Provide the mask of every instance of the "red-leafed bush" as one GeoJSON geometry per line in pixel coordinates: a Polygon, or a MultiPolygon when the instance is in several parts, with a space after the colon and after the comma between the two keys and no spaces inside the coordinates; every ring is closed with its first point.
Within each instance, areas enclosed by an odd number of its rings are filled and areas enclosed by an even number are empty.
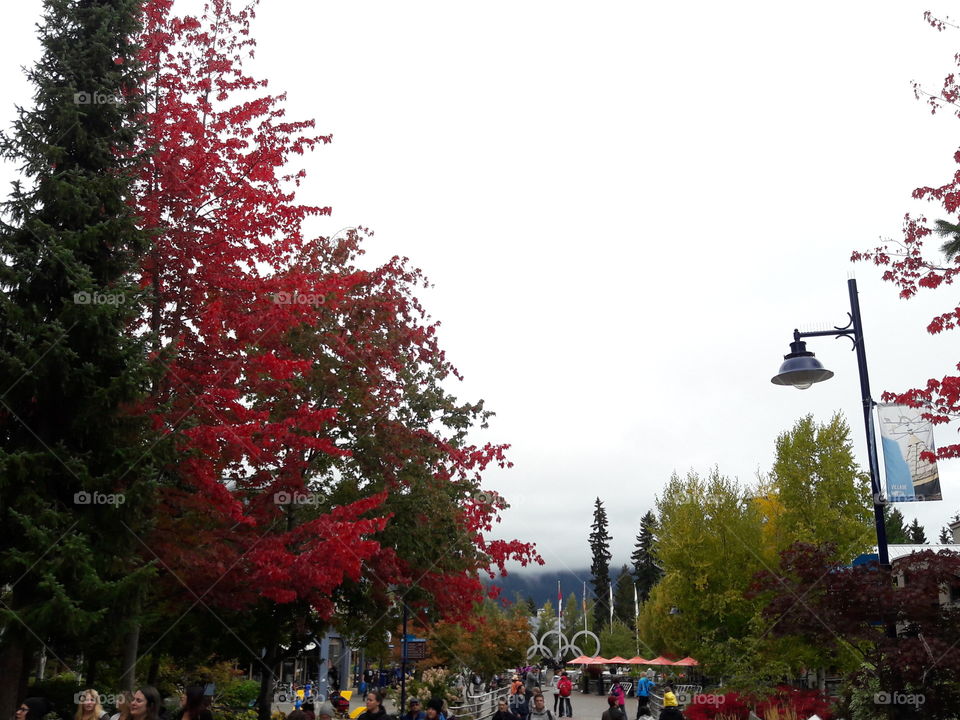
{"type": "Polygon", "coordinates": [[[804,720],[816,714],[823,720],[831,720],[833,714],[831,704],[827,698],[817,690],[809,689],[800,689],[789,686],[782,685],[777,687],[776,692],[771,696],[756,705],[756,714],[765,719],[771,710],[776,710],[781,712],[792,710],[799,719],[804,720]]]}
{"type": "Polygon", "coordinates": [[[823,720],[831,720],[833,713],[829,700],[817,690],[806,690],[780,685],[773,694],[758,702],[734,692],[723,694],[699,694],[694,696],[692,702],[684,709],[684,716],[689,720],[748,720],[751,709],[760,717],[766,720],[794,715],[801,720],[805,720],[815,714],[823,720]]]}
{"type": "Polygon", "coordinates": [[[684,716],[689,720],[747,720],[751,707],[743,697],[734,692],[729,692],[723,695],[717,694],[698,694],[694,696],[692,701],[684,710],[684,716]]]}

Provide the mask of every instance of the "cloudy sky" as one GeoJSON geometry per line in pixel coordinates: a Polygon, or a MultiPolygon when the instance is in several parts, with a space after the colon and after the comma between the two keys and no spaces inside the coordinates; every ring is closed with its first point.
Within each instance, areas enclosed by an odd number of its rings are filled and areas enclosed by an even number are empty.
{"type": "MultiPolygon", "coordinates": [[[[856,363],[847,340],[818,339],[808,346],[837,376],[804,392],[770,384],[795,328],[818,329],[846,323],[848,275],[858,278],[874,396],[950,372],[957,361],[956,336],[930,337],[924,329],[930,316],[956,305],[952,289],[904,303],[871,266],[850,264],[850,252],[898,235],[913,187],[943,183],[954,172],[960,120],[934,115],[912,95],[911,79],[933,90],[953,67],[960,31],[937,33],[922,20],[927,5],[898,2],[812,2],[801,6],[753,2],[427,2],[264,0],[253,29],[260,47],[252,70],[289,95],[289,117],[314,119],[335,141],[306,160],[305,202],[333,206],[335,215],[312,226],[319,235],[357,224],[374,229],[369,258],[408,255],[436,284],[422,299],[441,327],[442,342],[466,379],[456,390],[464,398],[484,398],[497,415],[483,439],[512,443],[513,470],[490,472],[487,484],[514,503],[501,525],[501,534],[536,541],[550,568],[588,564],[587,538],[595,496],[606,501],[614,540],[614,563],[626,562],[641,517],[673,471],[718,469],[747,483],[771,466],[775,437],[807,412],[822,420],[841,410],[851,423],[858,456],[866,460],[856,363]]],[[[31,30],[39,15],[39,0],[22,0],[7,7],[0,32],[3,127],[30,95],[18,69],[39,53],[31,30]]],[[[940,463],[945,502],[900,507],[908,517],[919,516],[931,540],[960,505],[960,462],[940,463]]],[[[936,430],[940,445],[957,440],[954,425],[936,430]]]]}

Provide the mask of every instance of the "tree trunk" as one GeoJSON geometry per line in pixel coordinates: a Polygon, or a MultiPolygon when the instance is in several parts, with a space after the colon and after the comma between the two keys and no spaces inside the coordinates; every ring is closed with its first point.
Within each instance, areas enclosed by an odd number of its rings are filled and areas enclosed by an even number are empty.
{"type": "Polygon", "coordinates": [[[85,678],[85,686],[96,687],[98,679],[97,674],[97,668],[98,658],[92,654],[88,658],[84,672],[85,678]]]}
{"type": "Polygon", "coordinates": [[[273,693],[274,670],[273,669],[275,663],[277,650],[277,641],[272,639],[266,653],[262,659],[261,666],[261,677],[260,694],[258,700],[258,720],[271,720],[271,716],[273,693]]]}
{"type": "Polygon", "coordinates": [[[24,666],[26,651],[23,635],[15,625],[16,620],[12,620],[4,630],[2,648],[0,648],[0,676],[3,680],[0,684],[0,717],[12,718],[19,702],[24,698],[21,693],[22,680],[29,671],[24,666]]]}
{"type": "Polygon", "coordinates": [[[147,678],[147,684],[151,686],[156,686],[159,673],[161,653],[157,647],[155,647],[151,655],[151,661],[147,678]]]}
{"type": "Polygon", "coordinates": [[[817,669],[817,685],[818,689],[821,693],[825,693],[826,689],[825,670],[826,669],[821,667],[817,669]]]}
{"type": "Polygon", "coordinates": [[[122,667],[123,671],[120,683],[120,690],[134,691],[136,681],[136,665],[139,642],[140,624],[140,612],[141,606],[139,590],[134,595],[130,615],[133,623],[125,636],[123,646],[122,667]]]}

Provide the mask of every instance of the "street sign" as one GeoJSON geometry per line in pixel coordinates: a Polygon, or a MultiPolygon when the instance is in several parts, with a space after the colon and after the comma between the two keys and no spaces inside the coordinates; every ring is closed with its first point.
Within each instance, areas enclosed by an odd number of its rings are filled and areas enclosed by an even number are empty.
{"type": "Polygon", "coordinates": [[[427,643],[424,639],[417,641],[407,641],[407,660],[419,660],[424,659],[428,656],[427,649],[427,643]]]}

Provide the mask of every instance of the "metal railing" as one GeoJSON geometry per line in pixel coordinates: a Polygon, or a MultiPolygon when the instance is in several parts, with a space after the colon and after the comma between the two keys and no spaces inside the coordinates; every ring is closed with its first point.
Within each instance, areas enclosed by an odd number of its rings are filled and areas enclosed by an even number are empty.
{"type": "Polygon", "coordinates": [[[457,718],[468,716],[476,720],[484,720],[493,716],[497,709],[497,699],[507,694],[508,688],[498,688],[475,695],[470,694],[469,690],[464,691],[464,701],[462,705],[451,706],[450,709],[457,718]]]}

